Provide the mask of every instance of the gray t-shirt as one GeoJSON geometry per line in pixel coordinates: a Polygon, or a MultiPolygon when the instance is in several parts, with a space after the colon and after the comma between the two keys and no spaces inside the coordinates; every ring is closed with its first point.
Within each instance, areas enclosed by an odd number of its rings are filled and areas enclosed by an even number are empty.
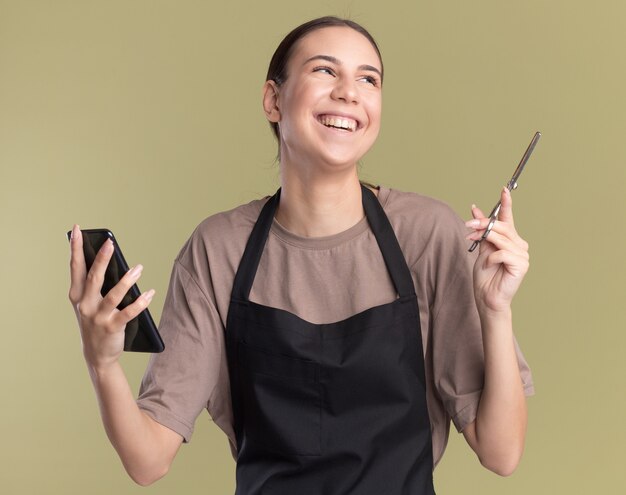
{"type": "MultiPolygon", "coordinates": [[[[236,451],[224,335],[233,281],[249,235],[267,197],[212,216],[201,222],[181,250],[175,261],[159,327],[166,347],[164,353],[152,355],[142,383],[138,400],[139,407],[157,421],[190,440],[196,418],[205,407],[214,421],[227,435],[234,456],[236,451]]],[[[467,230],[462,220],[444,203],[418,194],[380,187],[378,197],[392,225],[412,275],[417,291],[424,348],[428,407],[432,430],[434,464],[440,460],[446,446],[451,419],[459,432],[475,419],[483,384],[484,362],[481,329],[473,294],[472,269],[477,252],[468,253],[467,230]]],[[[365,217],[348,230],[328,237],[306,238],[291,233],[274,220],[251,291],[250,301],[289,311],[313,323],[336,322],[372,307],[393,301],[397,295],[373,233],[365,217]]],[[[534,394],[531,371],[516,344],[520,373],[526,395],[534,394]]]]}

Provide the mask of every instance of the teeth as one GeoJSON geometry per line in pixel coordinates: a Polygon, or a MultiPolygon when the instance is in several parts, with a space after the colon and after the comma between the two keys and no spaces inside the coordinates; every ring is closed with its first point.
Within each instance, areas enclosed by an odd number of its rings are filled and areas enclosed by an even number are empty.
{"type": "Polygon", "coordinates": [[[357,125],[356,121],[352,119],[322,115],[318,119],[324,126],[339,128],[348,130],[352,132],[356,130],[357,125]]]}

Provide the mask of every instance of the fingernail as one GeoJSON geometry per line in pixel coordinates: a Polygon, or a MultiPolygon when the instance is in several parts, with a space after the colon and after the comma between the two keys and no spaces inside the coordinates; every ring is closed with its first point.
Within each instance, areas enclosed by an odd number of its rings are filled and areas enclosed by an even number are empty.
{"type": "Polygon", "coordinates": [[[474,209],[477,207],[475,204],[472,204],[471,208],[474,209]]]}
{"type": "Polygon", "coordinates": [[[145,299],[149,302],[151,301],[155,293],[155,291],[156,290],[152,289],[145,293],[145,299]]]}
{"type": "Polygon", "coordinates": [[[75,224],[72,229],[70,237],[71,240],[75,239],[77,235],[79,228],[78,224],[75,224]]]}
{"type": "Polygon", "coordinates": [[[468,227],[478,227],[480,224],[480,220],[478,219],[472,219],[474,220],[469,220],[465,222],[465,226],[468,227]]]}
{"type": "Polygon", "coordinates": [[[142,271],[143,270],[143,266],[140,264],[138,264],[129,271],[129,273],[131,277],[135,277],[139,275],[142,271]]]}

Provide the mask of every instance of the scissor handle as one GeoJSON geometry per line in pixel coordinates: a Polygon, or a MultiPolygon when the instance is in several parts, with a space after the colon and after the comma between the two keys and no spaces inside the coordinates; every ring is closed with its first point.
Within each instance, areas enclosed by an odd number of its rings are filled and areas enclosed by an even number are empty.
{"type": "Polygon", "coordinates": [[[479,243],[487,237],[491,231],[494,225],[500,210],[501,206],[501,202],[499,200],[498,202],[492,211],[489,216],[490,220],[486,229],[481,238],[473,242],[471,246],[468,251],[471,252],[479,245],[479,243]]]}

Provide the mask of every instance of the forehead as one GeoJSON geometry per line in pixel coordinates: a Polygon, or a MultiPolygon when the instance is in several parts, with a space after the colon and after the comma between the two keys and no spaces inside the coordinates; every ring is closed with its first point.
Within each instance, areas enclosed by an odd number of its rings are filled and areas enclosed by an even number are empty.
{"type": "Polygon", "coordinates": [[[305,35],[295,44],[288,65],[300,65],[310,58],[317,55],[328,55],[337,58],[341,63],[359,65],[371,65],[381,70],[381,65],[379,57],[372,43],[361,33],[347,26],[334,26],[315,30],[305,35]]]}

